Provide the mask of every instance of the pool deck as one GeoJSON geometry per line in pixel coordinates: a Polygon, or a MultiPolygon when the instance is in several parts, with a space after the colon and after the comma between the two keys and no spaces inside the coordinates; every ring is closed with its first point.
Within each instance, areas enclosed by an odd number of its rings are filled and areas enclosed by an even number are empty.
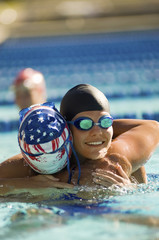
{"type": "Polygon", "coordinates": [[[0,16],[4,9],[11,8],[17,12],[17,18],[12,24],[6,24],[0,23],[0,42],[2,42],[9,37],[13,38],[26,37],[58,35],[79,34],[91,33],[106,32],[126,31],[154,29],[159,29],[159,1],[155,0],[133,0],[135,1],[127,0],[99,0],[98,3],[94,0],[69,1],[55,0],[35,0],[29,1],[23,0],[21,1],[11,1],[12,5],[8,5],[0,3],[0,16]]]}

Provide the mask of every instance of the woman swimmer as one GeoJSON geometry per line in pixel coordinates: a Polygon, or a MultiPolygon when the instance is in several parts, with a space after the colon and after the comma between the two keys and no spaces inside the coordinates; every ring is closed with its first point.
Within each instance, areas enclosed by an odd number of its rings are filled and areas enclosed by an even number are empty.
{"type": "MultiPolygon", "coordinates": [[[[107,187],[113,184],[129,184],[131,181],[131,177],[134,176],[139,183],[146,182],[146,173],[143,165],[146,163],[157,146],[159,141],[159,123],[155,121],[145,120],[120,119],[112,121],[110,114],[108,101],[104,94],[96,88],[90,85],[84,84],[76,86],[68,91],[62,100],[60,108],[61,113],[70,126],[73,138],[74,147],[78,156],[81,170],[80,185],[86,185],[91,186],[95,184],[99,184],[107,187]]],[[[66,169],[64,169],[52,176],[50,175],[40,175],[30,168],[28,165],[24,164],[24,159],[21,154],[19,154],[1,163],[0,168],[1,184],[6,183],[14,185],[16,187],[26,187],[27,183],[37,187],[56,187],[65,188],[70,187],[76,184],[79,173],[79,169],[74,158],[73,153],[70,161],[70,167],[72,174],[71,184],[67,184],[68,180],[68,174],[66,169]],[[18,178],[21,178],[19,182],[18,178]]]]}
{"type": "MultiPolygon", "coordinates": [[[[104,94],[96,88],[90,85],[84,84],[80,84],[69,90],[63,98],[61,103],[60,110],[61,113],[69,124],[73,137],[74,146],[79,158],[81,169],[81,173],[80,184],[84,184],[91,185],[95,183],[103,185],[107,187],[113,184],[126,184],[130,183],[130,177],[134,176],[139,183],[146,182],[146,174],[144,166],[143,166],[150,157],[152,153],[158,144],[159,140],[159,125],[157,121],[137,120],[116,120],[112,121],[110,114],[109,103],[104,94]]],[[[72,179],[73,183],[75,183],[77,178],[76,171],[77,173],[76,167],[72,179]]],[[[54,176],[61,177],[61,173],[58,173],[54,176]]],[[[73,158],[71,162],[73,163],[73,158]]]]}

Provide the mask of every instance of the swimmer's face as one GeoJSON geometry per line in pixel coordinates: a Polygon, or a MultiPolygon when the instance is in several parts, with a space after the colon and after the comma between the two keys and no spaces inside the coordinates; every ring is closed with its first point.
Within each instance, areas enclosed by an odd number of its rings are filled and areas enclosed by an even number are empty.
{"type": "MultiPolygon", "coordinates": [[[[74,125],[70,124],[70,128],[73,135],[73,141],[76,152],[80,155],[86,158],[94,160],[104,158],[111,144],[113,134],[113,130],[112,126],[106,129],[104,129],[99,126],[94,126],[89,130],[85,131],[77,129],[74,125]]],[[[76,115],[72,120],[73,121],[80,117],[88,117],[92,119],[96,124],[102,116],[106,115],[110,116],[108,112],[100,111],[85,111],[87,112],[82,112],[76,115]]]]}

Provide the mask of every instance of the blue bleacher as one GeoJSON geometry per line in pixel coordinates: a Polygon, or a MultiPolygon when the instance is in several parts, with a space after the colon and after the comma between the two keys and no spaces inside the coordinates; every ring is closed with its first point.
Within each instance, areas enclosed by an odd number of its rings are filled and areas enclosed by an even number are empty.
{"type": "MultiPolygon", "coordinates": [[[[61,77],[65,76],[65,81],[67,86],[67,80],[69,83],[69,77],[75,73],[79,75],[83,72],[90,76],[90,81],[99,83],[100,79],[93,79],[93,75],[98,72],[100,72],[105,82],[110,84],[110,80],[105,77],[111,73],[113,81],[113,84],[117,82],[124,83],[132,83],[135,81],[141,81],[141,76],[148,82],[155,81],[159,82],[159,77],[155,77],[153,73],[155,70],[159,69],[158,63],[159,57],[159,31],[148,31],[132,32],[118,33],[96,34],[73,36],[49,37],[34,38],[12,39],[8,40],[0,46],[0,90],[7,90],[17,72],[26,67],[32,67],[38,70],[43,70],[43,74],[47,76],[53,76],[59,84],[61,81],[61,77]],[[149,70],[149,77],[151,74],[152,79],[149,79],[145,71],[145,70],[149,70]],[[122,71],[127,72],[124,78],[120,73],[122,71]],[[134,71],[137,74],[133,74],[134,71]]],[[[53,77],[48,77],[47,81],[49,87],[53,80],[53,77]]],[[[73,81],[76,82],[76,77],[73,81]]],[[[72,83],[73,78],[71,78],[72,83]]]]}
{"type": "MultiPolygon", "coordinates": [[[[0,92],[7,92],[14,78],[20,70],[27,67],[31,67],[42,72],[45,77],[47,87],[50,91],[53,86],[59,86],[62,88],[68,88],[78,83],[88,83],[97,86],[107,86],[106,95],[109,98],[115,99],[128,97],[132,98],[137,97],[150,97],[159,96],[159,30],[150,30],[148,31],[139,31],[92,34],[68,36],[56,36],[32,38],[9,39],[0,45],[0,92]]],[[[0,131],[11,129],[12,130],[17,127],[17,122],[12,122],[2,121],[0,124],[0,131]]],[[[158,113],[143,113],[142,117],[146,119],[159,119],[158,113]]],[[[0,106],[14,104],[13,99],[6,99],[0,98],[0,106]]],[[[52,94],[48,95],[48,99],[58,103],[61,99],[61,95],[52,96],[52,94]]],[[[118,117],[136,118],[135,113],[123,115],[118,117]]]]}

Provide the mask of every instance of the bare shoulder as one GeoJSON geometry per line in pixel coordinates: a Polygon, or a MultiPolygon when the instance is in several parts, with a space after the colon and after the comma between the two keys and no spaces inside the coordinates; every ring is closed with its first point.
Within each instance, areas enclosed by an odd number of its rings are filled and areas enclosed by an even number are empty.
{"type": "Polygon", "coordinates": [[[19,154],[15,155],[5,160],[4,162],[10,162],[15,161],[24,160],[23,156],[21,155],[23,154],[19,154]]]}
{"type": "Polygon", "coordinates": [[[24,158],[23,158],[22,154],[18,154],[16,155],[15,155],[2,162],[0,165],[0,178],[15,178],[31,176],[36,175],[35,171],[32,170],[30,166],[26,163],[24,158]]]}

